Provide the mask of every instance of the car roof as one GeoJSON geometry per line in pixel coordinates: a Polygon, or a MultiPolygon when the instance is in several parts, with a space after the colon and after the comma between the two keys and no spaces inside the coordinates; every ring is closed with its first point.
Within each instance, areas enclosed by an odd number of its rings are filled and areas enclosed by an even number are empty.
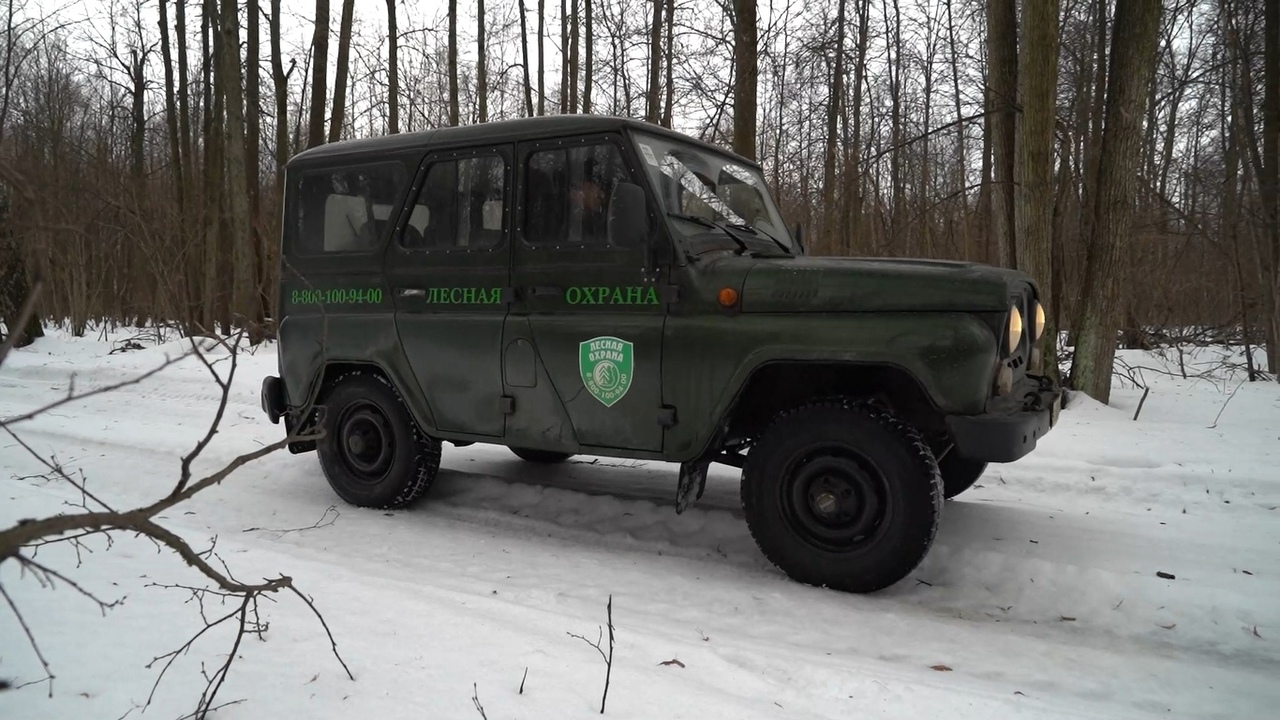
{"type": "Polygon", "coordinates": [[[569,114],[522,118],[357,139],[325,144],[300,152],[290,159],[289,165],[355,155],[385,155],[407,150],[462,144],[510,142],[568,135],[580,135],[629,129],[660,135],[732,157],[742,163],[759,169],[759,164],[729,150],[658,125],[627,117],[581,114],[569,114]]]}

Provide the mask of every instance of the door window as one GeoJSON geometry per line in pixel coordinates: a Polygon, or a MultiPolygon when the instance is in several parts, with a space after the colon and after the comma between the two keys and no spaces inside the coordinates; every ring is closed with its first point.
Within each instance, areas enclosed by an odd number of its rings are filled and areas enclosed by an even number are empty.
{"type": "Polygon", "coordinates": [[[618,183],[631,181],[618,147],[610,142],[573,147],[541,150],[532,153],[526,163],[524,228],[524,241],[534,247],[565,245],[607,247],[612,245],[609,206],[618,183]]]}
{"type": "Polygon", "coordinates": [[[422,188],[412,207],[401,241],[406,249],[441,250],[459,249],[480,250],[496,248],[502,244],[506,215],[506,188],[507,166],[503,157],[495,154],[458,159],[440,160],[430,165],[422,188]]]}

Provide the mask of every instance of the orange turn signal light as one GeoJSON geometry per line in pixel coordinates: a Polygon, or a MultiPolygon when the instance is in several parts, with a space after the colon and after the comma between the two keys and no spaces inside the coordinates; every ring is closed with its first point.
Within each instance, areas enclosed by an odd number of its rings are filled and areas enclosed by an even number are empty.
{"type": "Polygon", "coordinates": [[[718,294],[718,301],[721,306],[727,308],[733,307],[738,302],[738,291],[731,287],[723,287],[718,294]]]}

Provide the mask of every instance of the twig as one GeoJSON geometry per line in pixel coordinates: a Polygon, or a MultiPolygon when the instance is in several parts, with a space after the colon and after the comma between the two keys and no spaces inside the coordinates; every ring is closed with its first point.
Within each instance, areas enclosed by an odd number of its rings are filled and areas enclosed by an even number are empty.
{"type": "Polygon", "coordinates": [[[1227,406],[1234,397],[1240,388],[1244,385],[1244,380],[1236,386],[1219,410],[1212,424],[1208,429],[1215,429],[1222,414],[1225,410],[1227,406]]]}
{"type": "Polygon", "coordinates": [[[606,677],[602,697],[600,714],[604,714],[610,681],[614,643],[614,628],[612,624],[612,597],[610,593],[607,605],[608,649],[607,655],[602,646],[603,629],[601,629],[596,641],[590,641],[584,636],[571,633],[566,633],[571,637],[581,640],[598,651],[606,665],[606,677]]]}
{"type": "Polygon", "coordinates": [[[1150,391],[1150,387],[1146,387],[1134,414],[1133,420],[1137,421],[1143,406],[1148,396],[1150,391]]]}
{"type": "MultiPolygon", "coordinates": [[[[221,423],[230,394],[229,390],[236,374],[238,353],[232,350],[230,354],[231,364],[225,381],[219,376],[213,365],[199,349],[194,337],[192,343],[193,352],[209,372],[222,391],[218,407],[206,433],[187,456],[182,457],[180,479],[172,491],[171,496],[177,496],[185,489],[191,478],[191,464],[204,450],[211,441],[221,423]]],[[[236,336],[236,340],[233,347],[238,347],[241,330],[236,336]]]]}
{"type": "Polygon", "coordinates": [[[24,617],[4,587],[0,584],[0,595],[2,595],[17,619],[46,674],[44,679],[22,684],[19,688],[35,683],[49,681],[48,697],[52,698],[54,675],[49,664],[40,649],[37,642],[24,617]]]}
{"type": "Polygon", "coordinates": [[[298,589],[289,583],[288,588],[301,598],[313,612],[323,627],[331,644],[331,649],[335,657],[342,666],[347,675],[350,680],[356,680],[347,665],[340,655],[337,648],[336,642],[325,620],[314,604],[312,600],[303,595],[298,589]]]}
{"type": "Polygon", "coordinates": [[[478,690],[476,685],[473,681],[473,698],[472,696],[473,703],[477,711],[484,720],[487,720],[487,716],[478,698],[478,690]]]}
{"type": "Polygon", "coordinates": [[[330,526],[335,523],[340,514],[335,505],[331,505],[326,509],[321,518],[309,526],[281,530],[259,527],[254,527],[241,530],[245,533],[259,531],[279,533],[282,536],[289,533],[298,532],[330,526]],[[330,513],[334,514],[332,518],[329,517],[330,513]]]}
{"type": "Polygon", "coordinates": [[[527,677],[528,671],[528,667],[526,666],[520,685],[518,692],[518,694],[523,694],[523,690],[527,677]]]}

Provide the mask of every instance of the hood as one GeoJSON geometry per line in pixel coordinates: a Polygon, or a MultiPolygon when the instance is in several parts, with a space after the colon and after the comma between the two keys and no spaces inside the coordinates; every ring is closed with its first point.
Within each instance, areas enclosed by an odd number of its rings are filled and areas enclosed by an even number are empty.
{"type": "Polygon", "coordinates": [[[1003,312],[1008,309],[1011,295],[1024,293],[1031,281],[1024,273],[975,263],[929,260],[819,257],[802,256],[788,261],[756,262],[744,282],[742,312],[1003,312]]]}

